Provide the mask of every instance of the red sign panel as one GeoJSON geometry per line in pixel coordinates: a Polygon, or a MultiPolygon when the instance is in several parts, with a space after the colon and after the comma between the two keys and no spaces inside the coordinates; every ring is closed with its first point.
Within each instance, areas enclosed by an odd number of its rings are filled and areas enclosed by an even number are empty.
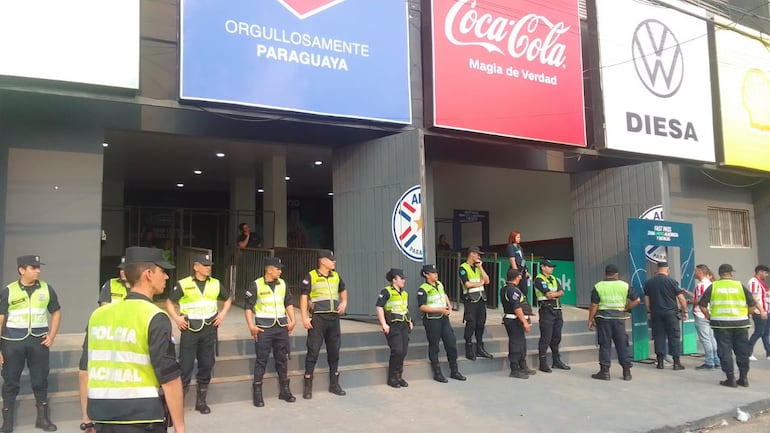
{"type": "Polygon", "coordinates": [[[435,126],[579,146],[586,146],[580,30],[577,0],[525,0],[506,2],[498,0],[432,0],[434,120],[435,126]]]}

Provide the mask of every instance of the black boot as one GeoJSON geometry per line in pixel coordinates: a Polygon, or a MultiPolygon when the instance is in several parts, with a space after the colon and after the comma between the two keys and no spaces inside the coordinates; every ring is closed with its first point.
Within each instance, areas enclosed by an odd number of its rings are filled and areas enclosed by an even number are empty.
{"type": "Polygon", "coordinates": [[[664,369],[664,360],[662,359],[657,359],[656,368],[659,369],[664,369]]]}
{"type": "Polygon", "coordinates": [[[612,379],[611,378],[609,371],[609,367],[604,366],[600,366],[600,371],[590,376],[594,379],[608,381],[612,379]]]}
{"type": "Polygon", "coordinates": [[[571,367],[570,367],[561,361],[560,356],[559,354],[553,354],[553,360],[552,367],[558,369],[567,370],[571,370],[571,367]]]}
{"type": "Polygon", "coordinates": [[[632,380],[631,369],[630,365],[629,367],[623,367],[623,379],[624,381],[628,381],[632,380]]]}
{"type": "Polygon", "coordinates": [[[394,388],[400,388],[401,386],[398,380],[397,375],[395,372],[389,372],[387,383],[390,386],[394,388]]]}
{"type": "Polygon", "coordinates": [[[465,345],[465,355],[467,359],[476,361],[476,352],[474,348],[474,344],[466,342],[465,345]]]}
{"type": "Polygon", "coordinates": [[[280,382],[279,400],[280,399],[290,403],[296,401],[296,398],[292,394],[290,388],[290,379],[286,379],[280,382]]]}
{"type": "Polygon", "coordinates": [[[57,426],[50,421],[48,412],[49,406],[47,401],[41,401],[36,404],[37,410],[37,416],[35,424],[35,427],[49,432],[57,430],[57,426]]]}
{"type": "Polygon", "coordinates": [[[402,374],[403,374],[403,370],[401,370],[396,374],[396,378],[401,388],[402,387],[408,387],[409,385],[407,381],[403,379],[402,374]]]}
{"type": "Polygon", "coordinates": [[[685,367],[681,364],[680,359],[679,357],[674,357],[673,360],[673,370],[677,371],[681,370],[685,370],[685,367]]]}
{"type": "Polygon", "coordinates": [[[519,361],[519,365],[520,369],[526,373],[528,375],[534,375],[536,374],[536,370],[532,369],[529,368],[526,359],[523,359],[519,361]]]}
{"type": "Polygon", "coordinates": [[[253,394],[253,405],[256,407],[263,407],[264,403],[262,391],[262,382],[256,382],[252,384],[253,394]]]}
{"type": "Polygon", "coordinates": [[[552,369],[548,366],[547,359],[546,357],[539,357],[539,370],[546,373],[551,373],[552,369]]]}
{"type": "Polygon", "coordinates": [[[436,364],[432,364],[433,376],[433,380],[443,383],[447,383],[448,379],[444,376],[440,366],[438,363],[434,363],[436,364]]]}
{"type": "Polygon", "coordinates": [[[3,423],[1,429],[0,427],[0,432],[5,433],[10,433],[13,431],[14,423],[14,404],[4,406],[2,410],[3,423]]]}
{"type": "Polygon", "coordinates": [[[529,375],[519,367],[518,363],[511,363],[510,366],[510,372],[509,377],[520,379],[529,379],[529,375]]]}
{"type": "Polygon", "coordinates": [[[486,351],[483,342],[478,342],[476,346],[476,355],[479,356],[489,359],[493,359],[493,355],[486,351]]]}
{"type": "Polygon", "coordinates": [[[307,375],[307,373],[304,377],[303,382],[303,398],[306,399],[312,399],[312,392],[313,376],[311,375],[307,375]]]}
{"type": "Polygon", "coordinates": [[[726,375],[726,380],[718,382],[723,386],[735,388],[738,386],[736,382],[735,377],[733,373],[730,373],[726,375]]]}
{"type": "Polygon", "coordinates": [[[202,414],[208,414],[211,412],[210,408],[207,404],[206,400],[207,396],[208,384],[197,384],[197,394],[196,399],[195,410],[199,411],[202,414]]]}
{"type": "Polygon", "coordinates": [[[450,363],[450,377],[453,379],[461,381],[465,381],[467,378],[459,372],[458,366],[456,362],[452,363],[450,363]]]}
{"type": "Polygon", "coordinates": [[[329,372],[329,379],[330,383],[329,388],[329,392],[339,396],[345,396],[346,392],[340,387],[339,382],[339,372],[329,372]]]}
{"type": "Polygon", "coordinates": [[[749,382],[747,376],[748,372],[746,371],[741,371],[739,375],[739,379],[736,382],[736,384],[741,386],[744,387],[749,387],[749,382]]]}

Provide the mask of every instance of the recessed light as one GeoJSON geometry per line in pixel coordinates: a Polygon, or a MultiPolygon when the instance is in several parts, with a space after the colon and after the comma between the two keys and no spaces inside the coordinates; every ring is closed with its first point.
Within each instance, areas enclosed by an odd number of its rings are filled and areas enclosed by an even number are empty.
{"type": "Polygon", "coordinates": [[[220,158],[224,158],[226,156],[225,153],[219,152],[217,154],[216,152],[216,157],[220,158]]]}
{"type": "Polygon", "coordinates": [[[184,183],[178,183],[177,182],[176,187],[181,188],[182,188],[184,187],[184,183]]]}
{"type": "Polygon", "coordinates": [[[101,145],[105,148],[109,147],[109,143],[104,142],[104,143],[101,145]]]}
{"type": "Polygon", "coordinates": [[[204,173],[200,170],[195,170],[192,172],[196,175],[201,175],[204,173]]]}
{"type": "Polygon", "coordinates": [[[260,188],[256,190],[258,191],[256,192],[260,193],[264,193],[264,189],[262,188],[260,188]]]}
{"type": "Polygon", "coordinates": [[[288,181],[290,181],[291,177],[290,179],[290,176],[285,176],[285,180],[288,181]]]}
{"type": "Polygon", "coordinates": [[[315,162],[314,160],[314,165],[317,166],[319,166],[323,164],[323,161],[317,160],[315,162]]]}
{"type": "Polygon", "coordinates": [[[328,196],[332,196],[335,194],[333,192],[329,192],[328,195],[328,196]]]}

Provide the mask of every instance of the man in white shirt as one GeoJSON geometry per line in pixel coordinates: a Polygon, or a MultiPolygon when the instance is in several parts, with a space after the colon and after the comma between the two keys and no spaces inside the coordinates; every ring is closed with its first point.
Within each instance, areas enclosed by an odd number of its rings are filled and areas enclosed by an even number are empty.
{"type": "Polygon", "coordinates": [[[696,370],[708,370],[716,368],[720,368],[720,362],[717,353],[717,345],[712,328],[710,326],[709,321],[699,307],[698,303],[706,290],[711,286],[713,275],[707,265],[700,264],[695,267],[694,275],[698,282],[694,289],[692,299],[695,326],[698,338],[704,349],[704,363],[696,368],[696,370]]]}
{"type": "Polygon", "coordinates": [[[756,342],[761,338],[765,351],[765,355],[770,361],[770,321],[761,319],[760,312],[767,311],[768,303],[768,288],[764,281],[770,274],[770,267],[761,264],[755,267],[755,275],[749,280],[748,285],[749,290],[757,302],[757,307],[753,312],[752,316],[754,323],[754,331],[749,340],[750,352],[752,354],[749,359],[753,361],[757,360],[753,353],[756,342]]]}

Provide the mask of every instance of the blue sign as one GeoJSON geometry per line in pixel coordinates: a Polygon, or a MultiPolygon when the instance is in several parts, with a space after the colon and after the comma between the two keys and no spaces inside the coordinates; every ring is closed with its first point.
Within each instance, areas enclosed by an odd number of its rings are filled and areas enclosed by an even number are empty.
{"type": "Polygon", "coordinates": [[[197,100],[317,114],[407,124],[412,123],[410,92],[407,1],[397,0],[181,0],[180,70],[180,99],[197,100]]]}

